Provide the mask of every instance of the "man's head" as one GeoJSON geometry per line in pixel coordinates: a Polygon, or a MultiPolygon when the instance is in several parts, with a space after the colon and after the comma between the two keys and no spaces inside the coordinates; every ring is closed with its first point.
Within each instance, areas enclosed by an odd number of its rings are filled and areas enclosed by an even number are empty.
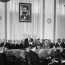
{"type": "Polygon", "coordinates": [[[28,11],[28,7],[27,6],[23,6],[23,11],[26,12],[28,11]]]}

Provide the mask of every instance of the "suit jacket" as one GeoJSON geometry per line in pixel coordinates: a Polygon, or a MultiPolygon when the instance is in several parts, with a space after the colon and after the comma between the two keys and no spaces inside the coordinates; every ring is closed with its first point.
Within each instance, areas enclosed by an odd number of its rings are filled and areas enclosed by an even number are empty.
{"type": "Polygon", "coordinates": [[[61,47],[64,48],[65,48],[65,43],[63,43],[65,42],[61,43],[61,47]]]}
{"type": "MultiPolygon", "coordinates": [[[[24,42],[25,47],[29,47],[29,42],[27,37],[24,42]]],[[[31,37],[30,39],[31,43],[33,40],[31,37]]]]}
{"type": "Polygon", "coordinates": [[[28,38],[26,38],[24,42],[25,47],[28,47],[29,45],[28,38]]]}
{"type": "Polygon", "coordinates": [[[40,60],[38,54],[33,51],[31,51],[27,53],[26,56],[26,57],[30,63],[30,65],[39,65],[40,60]]]}
{"type": "Polygon", "coordinates": [[[54,43],[51,43],[50,46],[50,48],[53,48],[54,45],[55,47],[54,43]]]}
{"type": "Polygon", "coordinates": [[[55,47],[60,47],[62,45],[58,43],[57,44],[56,42],[55,47]]]}

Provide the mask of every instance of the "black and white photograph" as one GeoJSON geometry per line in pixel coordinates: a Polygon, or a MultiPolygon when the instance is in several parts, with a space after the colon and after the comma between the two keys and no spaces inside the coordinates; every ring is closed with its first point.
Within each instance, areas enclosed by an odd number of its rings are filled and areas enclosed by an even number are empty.
{"type": "Polygon", "coordinates": [[[65,65],[65,0],[0,0],[0,65],[65,65]]]}
{"type": "Polygon", "coordinates": [[[31,22],[31,4],[29,3],[19,3],[19,21],[22,22],[31,22]]]}

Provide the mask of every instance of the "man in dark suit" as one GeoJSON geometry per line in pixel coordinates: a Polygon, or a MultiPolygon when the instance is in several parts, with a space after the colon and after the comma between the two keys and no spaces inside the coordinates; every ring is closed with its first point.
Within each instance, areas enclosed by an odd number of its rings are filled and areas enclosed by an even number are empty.
{"type": "Polygon", "coordinates": [[[25,47],[29,47],[29,42],[34,40],[31,38],[26,38],[24,42],[25,47]]]}
{"type": "Polygon", "coordinates": [[[62,39],[61,47],[64,48],[65,48],[65,39],[62,39]]]}
{"type": "Polygon", "coordinates": [[[33,51],[28,52],[26,54],[26,58],[28,65],[39,65],[40,63],[40,59],[38,55],[38,54],[33,51]]]}
{"type": "Polygon", "coordinates": [[[22,9],[22,13],[21,18],[23,21],[26,20],[30,20],[30,16],[29,9],[27,6],[24,6],[22,9]]]}
{"type": "Polygon", "coordinates": [[[51,49],[52,48],[55,46],[55,43],[51,43],[49,44],[51,49]]]}

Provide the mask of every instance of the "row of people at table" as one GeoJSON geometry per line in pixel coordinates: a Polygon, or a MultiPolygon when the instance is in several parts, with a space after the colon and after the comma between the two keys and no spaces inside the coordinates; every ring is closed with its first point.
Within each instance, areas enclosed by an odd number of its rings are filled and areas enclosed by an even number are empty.
{"type": "Polygon", "coordinates": [[[43,39],[41,42],[41,39],[37,39],[33,40],[32,38],[27,38],[22,42],[23,41],[19,42],[21,43],[13,44],[9,42],[2,42],[0,45],[0,47],[3,47],[4,46],[10,49],[20,49],[24,48],[24,49],[30,46],[33,47],[37,46],[35,47],[40,46],[40,48],[51,48],[56,47],[54,48],[59,47],[65,48],[65,42],[64,38],[62,42],[61,43],[61,39],[58,39],[57,43],[52,43],[51,40],[47,39],[43,39]]]}

